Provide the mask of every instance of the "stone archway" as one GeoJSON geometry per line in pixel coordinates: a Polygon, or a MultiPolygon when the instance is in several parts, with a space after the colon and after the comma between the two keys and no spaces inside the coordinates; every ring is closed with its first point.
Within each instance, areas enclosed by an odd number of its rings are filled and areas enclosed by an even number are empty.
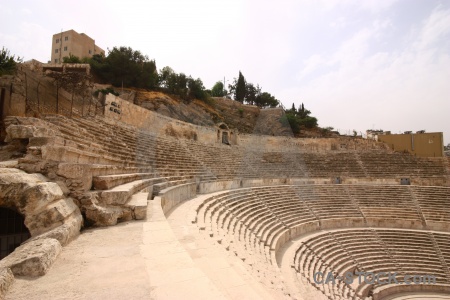
{"type": "Polygon", "coordinates": [[[27,227],[25,226],[24,221],[25,220],[23,216],[17,212],[9,208],[4,207],[0,207],[0,260],[2,259],[14,251],[14,249],[31,237],[31,235],[27,227]]]}
{"type": "MultiPolygon", "coordinates": [[[[25,276],[37,276],[44,275],[57,257],[61,250],[61,246],[66,244],[79,234],[82,222],[82,217],[80,211],[71,198],[66,197],[57,183],[49,182],[47,178],[40,174],[29,174],[16,168],[0,168],[0,207],[10,209],[19,214],[19,216],[15,215],[11,218],[15,222],[23,224],[21,230],[25,231],[25,226],[28,230],[31,239],[11,242],[11,247],[20,244],[13,252],[0,260],[0,269],[10,269],[14,275],[25,276]]],[[[5,253],[10,252],[10,248],[6,245],[5,253]]],[[[12,234],[10,230],[6,230],[7,235],[12,234]]]]}
{"type": "Polygon", "coordinates": [[[230,137],[231,137],[229,128],[224,122],[217,124],[218,128],[217,135],[217,141],[220,143],[230,145],[230,137]]]}

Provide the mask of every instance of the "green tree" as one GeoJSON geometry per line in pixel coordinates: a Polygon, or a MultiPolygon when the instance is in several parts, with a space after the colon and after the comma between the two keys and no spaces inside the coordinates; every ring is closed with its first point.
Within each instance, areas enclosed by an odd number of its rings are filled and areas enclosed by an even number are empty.
{"type": "Polygon", "coordinates": [[[309,116],[307,116],[307,117],[299,119],[299,124],[307,128],[312,128],[317,127],[318,123],[317,118],[309,116]]]}
{"type": "Polygon", "coordinates": [[[191,77],[188,78],[189,98],[192,99],[197,99],[205,101],[208,97],[208,95],[205,91],[205,89],[202,80],[199,78],[195,79],[195,80],[191,77]]]}
{"type": "Polygon", "coordinates": [[[256,102],[257,98],[260,93],[260,89],[259,86],[255,87],[252,83],[247,83],[246,86],[246,94],[245,99],[248,104],[252,105],[256,104],[256,102]]]}
{"type": "Polygon", "coordinates": [[[168,66],[167,66],[160,70],[159,75],[159,82],[160,86],[165,88],[169,88],[169,77],[175,73],[173,69],[168,66]]]}
{"type": "Polygon", "coordinates": [[[18,57],[16,59],[15,55],[11,55],[9,50],[3,47],[2,46],[2,50],[0,52],[0,76],[9,74],[13,74],[16,68],[16,64],[22,62],[22,58],[18,57]]]}
{"type": "Polygon", "coordinates": [[[308,117],[311,113],[309,110],[305,109],[303,102],[299,107],[297,114],[300,118],[304,118],[308,117]]]}
{"type": "Polygon", "coordinates": [[[267,92],[263,92],[259,94],[256,99],[256,105],[260,107],[275,107],[279,105],[279,101],[273,96],[269,93],[267,92]]]}
{"type": "Polygon", "coordinates": [[[294,113],[290,112],[286,112],[285,117],[289,124],[291,128],[293,133],[296,134],[300,133],[300,124],[299,120],[294,113]]]}
{"type": "Polygon", "coordinates": [[[81,61],[79,57],[71,54],[70,52],[69,55],[70,56],[63,57],[63,63],[81,63],[81,61]]]}
{"type": "Polygon", "coordinates": [[[222,97],[226,95],[227,93],[227,92],[224,88],[223,82],[221,81],[217,81],[211,90],[211,96],[216,97],[222,97]]]}
{"type": "Polygon", "coordinates": [[[238,79],[236,83],[235,94],[235,100],[239,102],[243,103],[245,98],[246,92],[246,82],[244,77],[240,71],[239,70],[239,75],[238,79]]]}
{"type": "Polygon", "coordinates": [[[129,47],[115,47],[111,50],[110,50],[107,57],[103,57],[100,55],[94,55],[89,61],[93,71],[98,77],[104,81],[112,84],[115,86],[120,86],[122,85],[131,87],[146,88],[152,89],[158,86],[158,74],[156,70],[156,65],[154,60],[149,60],[147,56],[143,55],[140,51],[136,51],[129,47]]]}

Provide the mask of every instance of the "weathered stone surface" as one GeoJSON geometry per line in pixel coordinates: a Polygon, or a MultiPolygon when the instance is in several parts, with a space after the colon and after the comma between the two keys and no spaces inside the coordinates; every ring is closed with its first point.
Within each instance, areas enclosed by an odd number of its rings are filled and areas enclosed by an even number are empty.
{"type": "Polygon", "coordinates": [[[50,182],[46,182],[44,183],[40,183],[34,186],[29,188],[23,192],[23,196],[22,203],[24,211],[27,215],[31,213],[36,214],[40,212],[45,209],[51,203],[62,198],[63,198],[63,193],[60,187],[56,183],[50,182]]]}
{"type": "Polygon", "coordinates": [[[10,268],[12,272],[15,276],[41,276],[46,273],[60,253],[62,248],[60,243],[55,239],[47,238],[49,239],[41,239],[29,242],[22,245],[15,249],[15,251],[5,258],[0,261],[0,268],[10,268]]]}
{"type": "Polygon", "coordinates": [[[53,137],[33,137],[29,139],[29,144],[27,145],[31,147],[36,146],[43,146],[47,144],[53,144],[64,145],[64,139],[60,137],[56,136],[51,136],[53,137]]]}
{"type": "Polygon", "coordinates": [[[65,178],[70,179],[75,179],[80,180],[80,187],[86,191],[91,189],[92,185],[92,174],[90,165],[82,164],[61,163],[58,167],[56,174],[65,178]]]}
{"type": "Polygon", "coordinates": [[[4,297],[6,293],[13,283],[14,281],[14,276],[12,272],[9,268],[0,268],[0,299],[4,299],[4,297]]]}
{"type": "Polygon", "coordinates": [[[18,161],[16,160],[11,160],[7,161],[4,161],[0,162],[0,168],[17,168],[18,165],[18,161]]]}
{"type": "Polygon", "coordinates": [[[25,224],[33,236],[43,233],[47,231],[55,228],[63,224],[66,218],[70,216],[74,212],[79,212],[78,208],[70,198],[61,199],[50,204],[42,211],[36,214],[27,214],[25,220],[25,224]]]}
{"type": "Polygon", "coordinates": [[[104,207],[96,205],[92,205],[86,208],[86,218],[96,226],[109,226],[117,224],[117,220],[123,216],[123,210],[118,207],[104,207]]]}
{"type": "Polygon", "coordinates": [[[81,213],[78,207],[74,202],[72,198],[65,197],[59,185],[53,182],[46,182],[47,178],[40,174],[28,174],[20,170],[11,168],[0,168],[0,206],[14,208],[25,217],[25,225],[29,230],[33,237],[48,232],[47,237],[56,238],[61,244],[65,244],[79,234],[82,222],[82,218],[81,213]]]}
{"type": "Polygon", "coordinates": [[[22,198],[23,192],[35,185],[44,182],[48,180],[41,174],[28,174],[20,170],[11,168],[0,168],[0,205],[9,207],[13,206],[17,206],[19,209],[24,207],[21,202],[22,202],[22,198]]]}
{"type": "Polygon", "coordinates": [[[83,223],[83,219],[79,211],[77,211],[67,218],[64,222],[64,224],[44,233],[33,238],[30,240],[35,240],[51,238],[58,240],[63,247],[67,244],[80,234],[80,230],[83,223]]]}
{"type": "Polygon", "coordinates": [[[51,129],[44,127],[38,127],[31,125],[11,125],[6,128],[7,136],[5,140],[7,142],[8,142],[14,139],[22,139],[36,137],[54,136],[55,132],[51,129]]]}

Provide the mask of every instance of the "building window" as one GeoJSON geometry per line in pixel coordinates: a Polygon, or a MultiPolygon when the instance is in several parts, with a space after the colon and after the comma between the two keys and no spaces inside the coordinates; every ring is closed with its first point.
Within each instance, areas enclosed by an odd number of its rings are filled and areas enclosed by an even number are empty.
{"type": "Polygon", "coordinates": [[[55,49],[55,53],[58,53],[58,49],[55,49]]]}
{"type": "Polygon", "coordinates": [[[66,41],[68,41],[68,37],[66,35],[65,40],[66,41]]]}
{"type": "Polygon", "coordinates": [[[58,61],[58,59],[55,59],[55,63],[59,62],[58,61]]]}
{"type": "Polygon", "coordinates": [[[67,47],[68,46],[64,47],[64,51],[67,51],[67,47]]]}
{"type": "Polygon", "coordinates": [[[89,54],[91,54],[91,50],[89,50],[89,54]]]}
{"type": "Polygon", "coordinates": [[[59,43],[59,39],[60,38],[56,39],[56,43],[59,43]]]}

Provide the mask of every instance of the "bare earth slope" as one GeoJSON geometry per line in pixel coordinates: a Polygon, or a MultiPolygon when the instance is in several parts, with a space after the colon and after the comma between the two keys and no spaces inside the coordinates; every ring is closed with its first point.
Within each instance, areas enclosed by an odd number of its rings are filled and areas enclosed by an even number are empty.
{"type": "Polygon", "coordinates": [[[205,126],[211,126],[223,122],[227,124],[230,128],[235,129],[242,133],[252,133],[270,135],[278,135],[291,136],[292,134],[290,127],[282,123],[282,116],[285,114],[281,108],[271,109],[261,109],[256,106],[242,104],[234,100],[217,97],[213,98],[208,104],[198,100],[195,100],[189,103],[183,101],[174,96],[159,92],[132,89],[127,89],[123,97],[129,97],[129,101],[148,109],[170,117],[194,124],[205,126]]]}

